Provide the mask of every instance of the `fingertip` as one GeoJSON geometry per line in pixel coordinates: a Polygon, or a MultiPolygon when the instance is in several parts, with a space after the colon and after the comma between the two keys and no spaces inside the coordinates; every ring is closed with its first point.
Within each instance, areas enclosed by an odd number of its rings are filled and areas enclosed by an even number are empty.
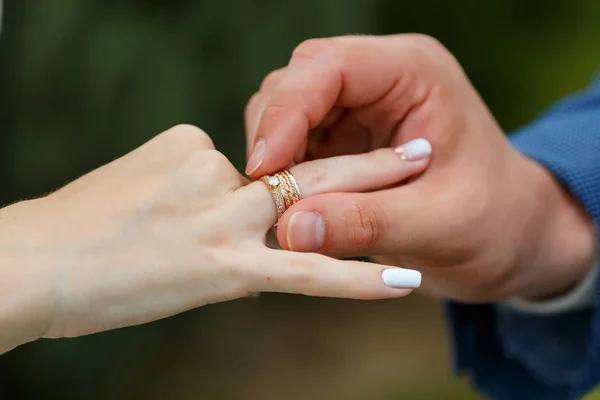
{"type": "Polygon", "coordinates": [[[304,155],[309,128],[309,123],[306,116],[300,110],[288,107],[270,105],[265,108],[257,132],[257,141],[247,164],[246,173],[255,179],[263,175],[273,173],[295,162],[304,161],[294,159],[299,153],[304,155]]]}
{"type": "Polygon", "coordinates": [[[394,148],[394,152],[399,155],[401,159],[409,161],[415,161],[424,159],[428,159],[432,153],[432,146],[430,142],[424,138],[418,138],[410,141],[394,148]]]}
{"type": "Polygon", "coordinates": [[[378,298],[385,299],[403,298],[413,293],[415,289],[402,289],[390,288],[386,288],[385,292],[386,293],[378,298]]]}
{"type": "Polygon", "coordinates": [[[351,264],[350,268],[354,269],[357,274],[355,278],[357,283],[351,288],[354,292],[352,297],[356,299],[369,300],[399,298],[407,296],[412,293],[420,282],[420,272],[417,284],[417,278],[413,273],[418,271],[406,270],[404,271],[411,271],[405,275],[412,275],[401,278],[397,277],[391,277],[395,280],[391,282],[388,270],[402,270],[402,268],[385,266],[375,263],[355,261],[344,261],[351,264]],[[389,285],[394,284],[394,286],[389,285]]]}
{"type": "Polygon", "coordinates": [[[303,198],[301,201],[291,206],[283,215],[279,221],[276,234],[282,249],[305,253],[312,252],[321,254],[327,239],[326,223],[328,206],[335,202],[335,194],[329,195],[317,195],[303,198]]]}
{"type": "Polygon", "coordinates": [[[402,289],[415,289],[421,286],[422,276],[419,271],[395,267],[391,267],[384,270],[381,274],[381,276],[385,285],[391,288],[402,289]]]}
{"type": "Polygon", "coordinates": [[[286,157],[287,150],[277,146],[276,140],[270,140],[268,147],[266,140],[262,138],[257,140],[256,144],[250,154],[245,170],[246,175],[254,179],[258,179],[263,176],[268,174],[272,174],[284,168],[293,162],[292,157],[286,157]]]}
{"type": "Polygon", "coordinates": [[[248,176],[255,177],[255,172],[259,169],[263,162],[266,152],[266,142],[263,138],[259,138],[256,142],[249,158],[246,167],[245,171],[248,176]]]}
{"type": "Polygon", "coordinates": [[[360,227],[349,225],[347,219],[358,200],[361,194],[349,193],[326,193],[311,196],[303,199],[291,207],[284,213],[277,226],[277,238],[283,249],[304,253],[317,253],[332,256],[357,256],[357,244],[353,239],[360,240],[360,227]],[[347,233],[349,228],[352,230],[351,234],[347,233]]]}
{"type": "Polygon", "coordinates": [[[325,223],[321,215],[315,212],[307,211],[300,211],[294,213],[289,220],[286,230],[285,237],[285,241],[289,250],[301,252],[317,252],[323,245],[325,237],[325,223]]]}
{"type": "Polygon", "coordinates": [[[270,268],[261,268],[261,274],[267,274],[271,279],[266,280],[261,279],[257,287],[252,291],[273,291],[291,293],[296,293],[313,296],[327,297],[350,298],[360,300],[372,300],[398,298],[406,296],[412,293],[414,288],[408,287],[397,288],[387,286],[384,282],[382,276],[383,270],[389,268],[375,263],[343,260],[339,260],[318,254],[303,254],[288,252],[280,252],[267,258],[276,263],[270,268]]]}

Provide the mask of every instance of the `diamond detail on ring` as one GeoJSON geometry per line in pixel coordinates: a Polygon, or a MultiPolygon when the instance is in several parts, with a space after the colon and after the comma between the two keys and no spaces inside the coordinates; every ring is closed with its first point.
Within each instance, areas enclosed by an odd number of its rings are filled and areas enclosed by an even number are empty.
{"type": "Polygon", "coordinates": [[[279,177],[275,176],[272,176],[268,178],[268,184],[274,187],[278,186],[280,184],[280,180],[279,177]]]}

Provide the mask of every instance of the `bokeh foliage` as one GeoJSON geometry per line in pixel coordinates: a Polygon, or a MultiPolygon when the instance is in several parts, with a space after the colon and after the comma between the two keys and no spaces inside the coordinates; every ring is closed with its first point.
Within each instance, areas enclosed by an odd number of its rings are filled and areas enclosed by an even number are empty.
{"type": "MultiPolygon", "coordinates": [[[[98,166],[120,156],[170,126],[181,122],[196,124],[210,133],[218,147],[241,169],[245,157],[242,113],[246,101],[269,71],[285,65],[293,48],[305,38],[357,33],[380,34],[421,31],[435,36],[454,52],[505,130],[509,131],[529,121],[554,100],[586,85],[597,68],[600,38],[600,4],[595,0],[498,0],[494,1],[310,0],[291,1],[243,0],[200,1],[194,0],[5,0],[4,31],[0,41],[0,90],[2,94],[0,150],[1,202],[5,203],[43,194],[98,166]]],[[[148,378],[160,380],[161,368],[147,369],[147,363],[160,363],[160,357],[148,358],[147,351],[169,354],[181,331],[200,324],[206,332],[221,321],[267,310],[275,315],[286,308],[298,313],[297,328],[312,322],[305,314],[316,305],[315,301],[287,296],[266,296],[250,306],[218,305],[154,324],[70,341],[41,342],[18,349],[2,359],[3,372],[27,398],[139,398],[135,394],[148,378]]],[[[438,383],[440,374],[448,374],[446,367],[442,372],[420,371],[433,382],[416,391],[408,386],[396,387],[392,379],[370,399],[406,398],[419,399],[449,398],[451,389],[461,398],[462,385],[438,383]]],[[[264,398],[236,392],[236,381],[230,377],[231,385],[189,385],[176,380],[175,398],[245,399],[264,398]],[[221,388],[215,394],[202,387],[221,388]]],[[[353,302],[336,302],[332,310],[361,309],[353,302]]],[[[183,368],[165,355],[164,368],[183,368]]],[[[442,329],[426,340],[445,341],[442,329]]],[[[217,361],[200,357],[198,362],[214,368],[217,361]]],[[[411,344],[427,351],[431,344],[423,341],[411,344]]],[[[387,330],[384,317],[373,329],[387,330]]],[[[333,388],[333,398],[350,398],[333,388]]],[[[287,398],[308,398],[292,392],[287,398]]],[[[281,337],[281,349],[289,340],[281,337]]],[[[417,302],[411,303],[415,310],[422,306],[417,302]]]]}

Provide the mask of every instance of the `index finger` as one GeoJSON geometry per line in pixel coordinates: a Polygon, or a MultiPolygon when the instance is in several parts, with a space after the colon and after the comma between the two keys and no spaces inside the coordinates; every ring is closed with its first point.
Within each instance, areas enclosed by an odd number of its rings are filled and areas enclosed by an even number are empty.
{"type": "Polygon", "coordinates": [[[253,151],[248,161],[246,173],[255,179],[290,165],[297,151],[304,145],[310,130],[318,126],[333,107],[357,108],[372,105],[390,109],[397,121],[401,120],[408,111],[423,98],[426,92],[423,85],[428,81],[427,77],[432,75],[432,67],[423,62],[425,43],[433,42],[430,38],[424,41],[420,35],[399,35],[384,37],[350,36],[346,37],[309,40],[298,46],[293,54],[288,67],[276,86],[269,92],[254,142],[253,151]]]}

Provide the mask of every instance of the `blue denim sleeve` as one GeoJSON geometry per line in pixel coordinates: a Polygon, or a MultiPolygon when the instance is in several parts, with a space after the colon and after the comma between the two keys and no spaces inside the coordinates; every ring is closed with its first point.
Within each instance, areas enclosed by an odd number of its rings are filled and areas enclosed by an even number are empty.
{"type": "MultiPolygon", "coordinates": [[[[575,400],[600,383],[600,318],[594,308],[553,315],[537,315],[525,313],[500,304],[472,305],[449,302],[447,309],[457,372],[467,374],[475,386],[488,397],[497,400],[575,400]]],[[[559,103],[530,125],[513,134],[510,139],[514,147],[547,168],[583,205],[600,227],[600,78],[592,87],[559,103]]],[[[600,292],[596,284],[596,300],[600,300],[600,292]]]]}

